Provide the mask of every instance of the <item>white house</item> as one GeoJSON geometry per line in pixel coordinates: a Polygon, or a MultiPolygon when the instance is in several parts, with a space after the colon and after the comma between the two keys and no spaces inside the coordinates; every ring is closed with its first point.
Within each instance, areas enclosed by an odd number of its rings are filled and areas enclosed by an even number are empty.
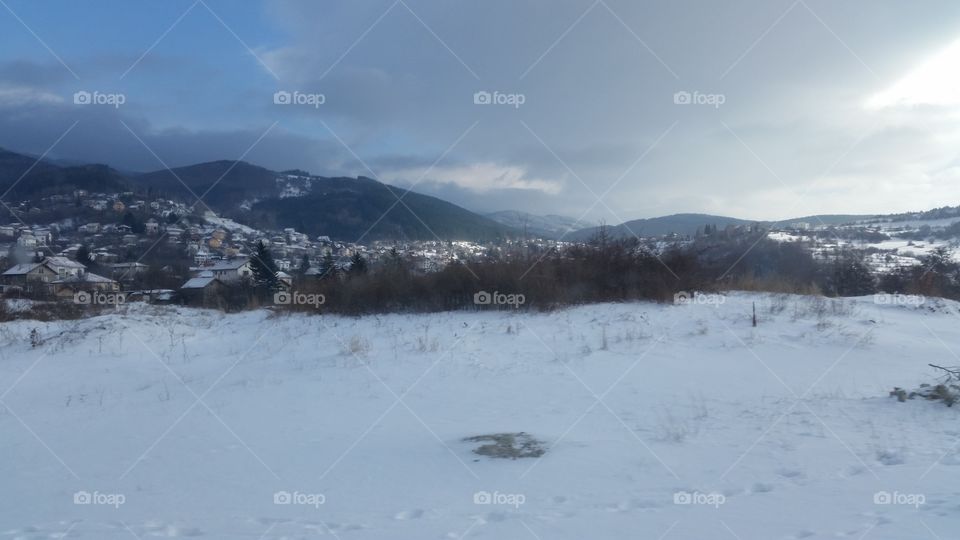
{"type": "Polygon", "coordinates": [[[234,282],[239,280],[252,278],[253,274],[251,263],[249,259],[245,257],[238,257],[233,259],[214,261],[210,264],[190,269],[194,276],[198,278],[200,274],[209,272],[209,275],[225,283],[234,282]]]}
{"type": "Polygon", "coordinates": [[[34,235],[25,233],[20,236],[17,240],[17,245],[28,248],[35,248],[38,244],[37,239],[34,235]]]}

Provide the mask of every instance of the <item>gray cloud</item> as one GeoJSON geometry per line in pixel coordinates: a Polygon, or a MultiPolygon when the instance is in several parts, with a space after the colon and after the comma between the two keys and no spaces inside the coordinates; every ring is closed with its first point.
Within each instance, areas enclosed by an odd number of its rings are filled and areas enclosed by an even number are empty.
{"type": "MultiPolygon", "coordinates": [[[[612,222],[680,211],[699,211],[768,219],[806,213],[899,211],[957,202],[957,111],[938,108],[867,110],[868,97],[889,87],[926,57],[955,40],[960,14],[946,0],[926,0],[922,9],[891,0],[840,3],[821,0],[719,2],[691,0],[654,4],[615,0],[559,3],[545,0],[442,3],[406,0],[413,13],[391,0],[348,4],[307,0],[269,0],[263,14],[285,37],[278,45],[253,47],[279,78],[277,82],[252,60],[250,81],[223,83],[213,59],[169,57],[159,51],[146,57],[130,83],[131,105],[120,110],[82,109],[44,99],[24,105],[24,91],[39,96],[69,95],[73,78],[57,64],[36,65],[17,59],[0,64],[0,105],[5,94],[21,101],[0,107],[0,145],[39,153],[76,119],[81,124],[56,150],[67,157],[99,161],[141,170],[158,166],[119,121],[127,122],[171,165],[238,157],[275,120],[280,124],[246,159],[273,168],[303,168],[319,174],[368,174],[366,164],[384,181],[409,186],[443,155],[416,188],[478,210],[521,209],[578,216],[615,182],[620,181],[587,218],[612,222]],[[323,93],[327,100],[320,108],[272,106],[270,95],[278,89],[323,93]],[[524,94],[522,107],[473,104],[477,91],[524,94]],[[722,106],[674,104],[675,92],[723,95],[722,106]],[[163,95],[150,94],[160,82],[163,95]]],[[[92,81],[107,78],[136,53],[123,51],[110,58],[68,59],[92,81]]]]}

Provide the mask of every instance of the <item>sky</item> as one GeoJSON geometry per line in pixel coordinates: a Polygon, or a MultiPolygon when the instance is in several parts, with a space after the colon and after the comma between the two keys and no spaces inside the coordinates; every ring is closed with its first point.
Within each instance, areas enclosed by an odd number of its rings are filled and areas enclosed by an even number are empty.
{"type": "Polygon", "coordinates": [[[148,171],[214,160],[243,160],[277,170],[302,169],[323,176],[362,175],[440,197],[480,213],[511,209],[612,223],[685,211],[769,220],[827,213],[889,213],[960,204],[960,8],[956,0],[664,0],[353,0],[135,0],[0,0],[0,148],[67,160],[106,163],[124,171],[148,171]]]}

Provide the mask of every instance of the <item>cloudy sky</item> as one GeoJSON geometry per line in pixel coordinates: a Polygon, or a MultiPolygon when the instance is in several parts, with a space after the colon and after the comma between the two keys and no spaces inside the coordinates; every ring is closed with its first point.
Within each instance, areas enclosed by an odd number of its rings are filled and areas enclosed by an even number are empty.
{"type": "Polygon", "coordinates": [[[103,162],[125,170],[145,171],[219,159],[242,159],[274,169],[301,168],[320,175],[364,175],[446,198],[476,211],[517,209],[611,222],[682,212],[703,212],[757,219],[780,219],[815,213],[870,213],[915,210],[960,203],[960,4],[954,0],[660,0],[343,0],[137,0],[0,0],[0,147],[64,159],[103,162]],[[93,103],[75,103],[75,92],[89,92],[93,103]]]}

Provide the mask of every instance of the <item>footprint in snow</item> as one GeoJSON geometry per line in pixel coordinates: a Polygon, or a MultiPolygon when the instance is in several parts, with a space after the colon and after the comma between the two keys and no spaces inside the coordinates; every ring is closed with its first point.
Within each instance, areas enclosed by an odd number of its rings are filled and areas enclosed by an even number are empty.
{"type": "Polygon", "coordinates": [[[767,483],[758,483],[753,484],[751,488],[751,493],[768,493],[774,491],[774,485],[767,483]]]}
{"type": "Polygon", "coordinates": [[[405,520],[420,519],[424,515],[424,511],[420,509],[413,509],[399,512],[393,516],[395,520],[405,520]]]}
{"type": "Polygon", "coordinates": [[[886,449],[877,452],[877,461],[884,465],[889,466],[904,464],[906,460],[904,456],[904,452],[901,450],[886,449]]]}
{"type": "Polygon", "coordinates": [[[796,469],[790,469],[784,468],[778,470],[777,473],[780,477],[791,479],[800,479],[804,477],[803,471],[796,469]]]}

